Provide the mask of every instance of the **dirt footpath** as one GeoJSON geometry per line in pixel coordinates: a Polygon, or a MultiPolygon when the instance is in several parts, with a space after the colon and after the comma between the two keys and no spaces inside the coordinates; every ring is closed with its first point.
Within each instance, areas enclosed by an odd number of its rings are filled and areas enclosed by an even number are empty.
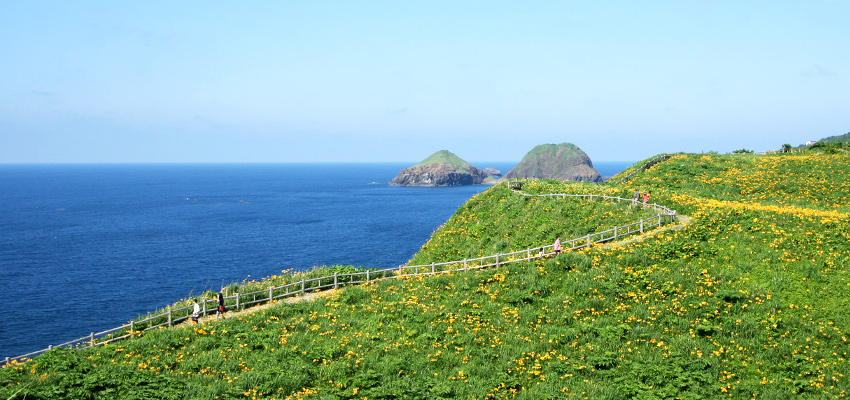
{"type": "Polygon", "coordinates": [[[634,236],[624,240],[604,244],[599,246],[600,248],[605,249],[613,247],[623,246],[635,242],[643,241],[647,238],[659,233],[670,230],[680,230],[685,228],[692,222],[692,218],[681,214],[676,215],[678,223],[674,225],[666,225],[651,231],[634,236]]]}
{"type": "MultiPolygon", "coordinates": [[[[224,314],[225,318],[230,318],[262,310],[270,307],[282,302],[285,303],[293,303],[305,301],[312,301],[320,297],[328,296],[336,292],[336,290],[326,290],[324,291],[317,291],[305,293],[305,294],[274,301],[270,303],[266,303],[236,311],[228,311],[224,314]]],[[[212,313],[200,318],[199,319],[199,324],[216,320],[215,310],[212,313]]],[[[190,319],[180,325],[189,326],[193,325],[190,319]]]]}

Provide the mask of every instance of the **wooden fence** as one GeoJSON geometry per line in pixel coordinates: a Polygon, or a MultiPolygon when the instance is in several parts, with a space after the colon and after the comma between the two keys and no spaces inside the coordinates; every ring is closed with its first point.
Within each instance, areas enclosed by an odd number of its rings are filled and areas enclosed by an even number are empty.
{"type": "MultiPolygon", "coordinates": [[[[403,277],[425,276],[453,272],[462,272],[485,268],[496,267],[510,263],[548,257],[554,255],[553,244],[516,251],[477,258],[421,265],[403,266],[378,270],[368,270],[346,274],[337,274],[309,279],[248,293],[238,293],[224,298],[228,310],[237,310],[310,292],[334,289],[347,285],[353,285],[403,277]]],[[[139,335],[145,331],[166,326],[170,327],[185,321],[191,317],[193,304],[185,307],[170,309],[163,313],[147,317],[115,328],[100,332],[93,332],[87,336],[16,357],[5,357],[5,363],[20,362],[31,358],[55,348],[83,348],[99,346],[139,335]]],[[[657,204],[645,204],[656,211],[658,215],[637,222],[561,242],[563,251],[580,249],[600,243],[612,241],[675,221],[676,211],[657,204]]],[[[586,198],[590,200],[628,202],[644,206],[641,202],[614,196],[561,194],[531,195],[514,190],[513,192],[525,196],[564,198],[571,197],[586,198]]],[[[199,302],[202,316],[215,314],[217,306],[217,299],[204,299],[199,302]]]]}

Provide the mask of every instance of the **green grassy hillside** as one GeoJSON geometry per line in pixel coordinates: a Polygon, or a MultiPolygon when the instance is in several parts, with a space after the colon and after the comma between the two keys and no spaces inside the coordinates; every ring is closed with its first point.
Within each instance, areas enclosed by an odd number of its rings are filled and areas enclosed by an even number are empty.
{"type": "Polygon", "coordinates": [[[850,142],[850,132],[840,135],[832,136],[819,140],[819,142],[824,143],[845,143],[850,142]]]}
{"type": "MultiPolygon", "coordinates": [[[[848,351],[850,332],[850,155],[676,155],[618,186],[541,181],[527,183],[523,189],[535,193],[595,193],[630,197],[635,189],[652,193],[651,201],[671,207],[688,217],[683,229],[659,229],[631,242],[567,253],[556,258],[511,264],[499,268],[421,278],[409,278],[347,288],[312,302],[281,304],[252,314],[196,326],[157,330],[116,345],[85,350],[54,350],[32,361],[0,369],[0,399],[80,398],[84,399],[159,398],[238,399],[397,399],[420,398],[509,399],[574,398],[588,399],[841,398],[850,394],[848,351]]],[[[463,205],[411,261],[417,263],[550,244],[554,234],[579,235],[641,217],[643,210],[596,202],[547,198],[527,199],[497,185],[463,205]]]]}
{"type": "MultiPolygon", "coordinates": [[[[563,239],[576,238],[657,215],[653,210],[630,206],[626,203],[573,198],[559,199],[529,197],[513,194],[504,183],[476,196],[458,209],[452,218],[436,231],[420,251],[409,261],[411,266],[451,260],[459,260],[515,251],[551,244],[559,234],[563,239]]],[[[533,180],[524,185],[524,192],[538,194],[555,184],[572,194],[601,194],[631,198],[627,191],[617,188],[603,188],[599,186],[575,184],[571,185],[562,185],[553,180],[533,180]]]]}

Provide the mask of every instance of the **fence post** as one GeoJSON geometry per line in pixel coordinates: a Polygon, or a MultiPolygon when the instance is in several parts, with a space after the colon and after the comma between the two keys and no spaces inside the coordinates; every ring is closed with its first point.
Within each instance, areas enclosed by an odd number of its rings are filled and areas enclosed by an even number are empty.
{"type": "Polygon", "coordinates": [[[431,274],[434,274],[435,272],[435,264],[436,263],[432,262],[431,267],[431,274]]]}
{"type": "Polygon", "coordinates": [[[591,235],[592,234],[588,234],[587,237],[587,243],[588,247],[591,247],[592,246],[591,235]]]}
{"type": "Polygon", "coordinates": [[[134,321],[131,320],[130,323],[130,333],[132,334],[134,331],[134,321]]]}
{"type": "Polygon", "coordinates": [[[302,278],[301,284],[301,288],[300,293],[303,294],[305,293],[305,278],[302,278]]]}
{"type": "Polygon", "coordinates": [[[334,288],[335,290],[338,289],[338,273],[335,272],[334,275],[334,288]]]}
{"type": "Polygon", "coordinates": [[[643,233],[644,231],[644,221],[642,218],[640,221],[640,232],[643,233]]]}
{"type": "Polygon", "coordinates": [[[618,237],[618,228],[616,225],[614,228],[614,241],[616,241],[618,237]]]}
{"type": "Polygon", "coordinates": [[[269,290],[269,302],[272,302],[273,298],[273,287],[270,287],[269,290]]]}
{"type": "Polygon", "coordinates": [[[240,305],[240,294],[238,292],[234,295],[236,295],[236,302],[235,309],[238,310],[240,305]]]}
{"type": "Polygon", "coordinates": [[[169,327],[173,326],[173,322],[172,311],[169,307],[168,312],[168,325],[169,327]]]}
{"type": "Polygon", "coordinates": [[[468,267],[468,259],[465,258],[463,262],[464,262],[464,269],[467,269],[468,267]]]}
{"type": "Polygon", "coordinates": [[[94,332],[91,332],[90,335],[90,346],[94,346],[94,332]]]}
{"type": "Polygon", "coordinates": [[[370,280],[370,272],[367,268],[366,273],[366,281],[369,282],[370,280]]]}
{"type": "Polygon", "coordinates": [[[500,262],[499,261],[499,254],[496,254],[496,267],[499,267],[500,262]]]}
{"type": "Polygon", "coordinates": [[[206,316],[207,314],[207,301],[205,298],[203,301],[203,305],[202,316],[206,316]]]}

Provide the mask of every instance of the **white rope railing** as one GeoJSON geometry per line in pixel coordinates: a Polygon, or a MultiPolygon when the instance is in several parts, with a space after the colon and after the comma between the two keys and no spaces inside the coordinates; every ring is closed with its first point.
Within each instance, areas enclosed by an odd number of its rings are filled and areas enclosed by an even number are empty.
{"type": "MultiPolygon", "coordinates": [[[[263,303],[312,292],[338,288],[342,286],[359,284],[397,278],[433,275],[451,272],[461,272],[500,266],[511,263],[549,257],[554,254],[554,243],[517,251],[476,258],[421,265],[402,266],[377,270],[367,270],[346,274],[337,274],[303,280],[276,287],[272,287],[249,293],[238,293],[224,298],[226,303],[230,303],[231,309],[242,309],[263,303]]],[[[5,357],[5,364],[24,361],[55,348],[81,348],[94,347],[131,337],[145,331],[166,326],[173,326],[189,319],[194,305],[190,305],[179,308],[168,308],[166,312],[141,319],[103,332],[93,333],[81,338],[15,357],[5,357]]],[[[658,215],[629,224],[575,238],[562,242],[562,250],[575,250],[614,240],[663,225],[676,220],[676,211],[657,204],[646,204],[633,199],[605,195],[553,194],[529,194],[513,189],[513,193],[529,197],[565,198],[573,197],[633,203],[654,209],[658,215]]],[[[199,302],[202,317],[216,312],[217,300],[203,299],[199,302]]]]}

